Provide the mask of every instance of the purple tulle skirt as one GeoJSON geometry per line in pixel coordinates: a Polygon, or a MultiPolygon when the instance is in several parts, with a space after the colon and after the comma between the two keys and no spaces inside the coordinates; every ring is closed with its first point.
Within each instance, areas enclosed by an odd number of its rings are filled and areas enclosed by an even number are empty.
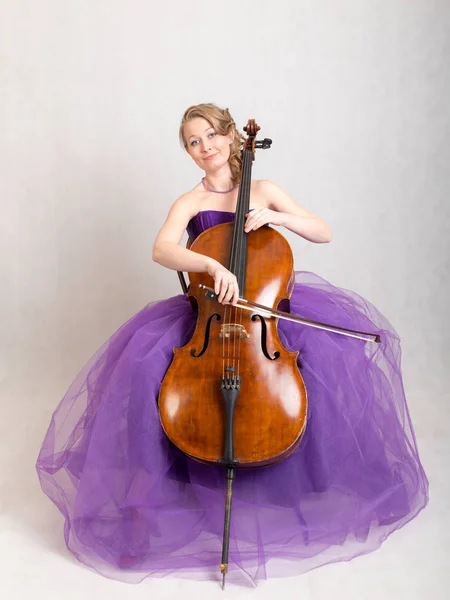
{"type": "MultiPolygon", "coordinates": [[[[288,349],[300,351],[299,364],[307,389],[309,401],[307,428],[301,444],[291,456],[275,466],[237,472],[234,487],[228,578],[240,582],[273,576],[298,574],[326,563],[347,559],[377,549],[388,535],[412,519],[428,502],[428,483],[419,458],[405,398],[400,367],[401,352],[398,336],[383,316],[372,305],[354,293],[337,288],[312,273],[298,271],[290,306],[291,312],[304,317],[382,335],[382,344],[372,344],[285,321],[279,322],[280,339],[288,349]]],[[[56,409],[38,457],[37,469],[42,489],[65,516],[65,543],[77,559],[106,576],[134,584],[149,576],[177,575],[205,579],[220,579],[220,570],[226,481],[224,470],[188,459],[169,442],[161,427],[158,411],[158,390],[172,359],[173,348],[188,343],[197,319],[188,300],[182,295],[148,305],[125,323],[84,367],[56,409]]]]}

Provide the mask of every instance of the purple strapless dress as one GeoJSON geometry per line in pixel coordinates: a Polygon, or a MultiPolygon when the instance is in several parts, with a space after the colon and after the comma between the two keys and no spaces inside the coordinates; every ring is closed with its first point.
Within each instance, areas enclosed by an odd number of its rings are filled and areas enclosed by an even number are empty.
{"type": "MultiPolygon", "coordinates": [[[[234,488],[228,579],[236,581],[299,573],[327,563],[348,559],[377,549],[388,535],[415,517],[428,501],[428,481],[421,465],[403,389],[400,365],[401,353],[398,335],[374,306],[356,294],[336,287],[310,272],[297,272],[289,309],[295,314],[348,328],[381,333],[382,344],[376,345],[285,321],[278,322],[281,340],[288,349],[299,350],[299,365],[308,391],[309,405],[308,423],[302,443],[289,458],[274,466],[237,472],[234,488]]],[[[196,317],[184,294],[147,305],[115,332],[78,375],[54,413],[36,464],[42,489],[65,516],[65,543],[77,559],[106,576],[134,584],[149,576],[162,576],[172,573],[193,578],[219,579],[225,495],[225,477],[223,469],[200,464],[184,456],[166,439],[160,424],[157,402],[160,385],[172,359],[173,348],[187,344],[195,327],[196,317]]],[[[234,213],[205,210],[192,219],[187,228],[191,241],[206,228],[234,219],[234,213]]]]}

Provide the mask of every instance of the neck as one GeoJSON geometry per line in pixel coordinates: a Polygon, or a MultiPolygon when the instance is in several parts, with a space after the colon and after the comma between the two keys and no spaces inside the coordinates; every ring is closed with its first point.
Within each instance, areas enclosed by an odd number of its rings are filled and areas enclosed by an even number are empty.
{"type": "Polygon", "coordinates": [[[222,168],[212,173],[204,173],[204,180],[209,187],[216,191],[221,192],[226,191],[231,189],[234,185],[232,181],[231,170],[228,164],[222,168]]]}

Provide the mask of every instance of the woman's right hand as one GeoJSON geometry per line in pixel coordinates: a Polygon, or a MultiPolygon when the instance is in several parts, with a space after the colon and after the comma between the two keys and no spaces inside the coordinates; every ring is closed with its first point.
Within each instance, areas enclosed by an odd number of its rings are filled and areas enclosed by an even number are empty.
{"type": "Polygon", "coordinates": [[[214,290],[218,297],[218,302],[225,304],[230,303],[234,305],[238,302],[239,296],[239,288],[236,276],[217,261],[213,259],[209,259],[207,263],[207,272],[214,280],[214,290]]]}

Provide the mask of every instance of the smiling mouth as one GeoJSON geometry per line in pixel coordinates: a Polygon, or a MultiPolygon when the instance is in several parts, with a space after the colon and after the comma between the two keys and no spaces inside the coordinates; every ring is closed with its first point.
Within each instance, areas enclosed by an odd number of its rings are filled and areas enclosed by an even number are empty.
{"type": "Polygon", "coordinates": [[[208,157],[205,157],[205,160],[210,160],[216,156],[217,156],[218,153],[215,154],[208,157]]]}

